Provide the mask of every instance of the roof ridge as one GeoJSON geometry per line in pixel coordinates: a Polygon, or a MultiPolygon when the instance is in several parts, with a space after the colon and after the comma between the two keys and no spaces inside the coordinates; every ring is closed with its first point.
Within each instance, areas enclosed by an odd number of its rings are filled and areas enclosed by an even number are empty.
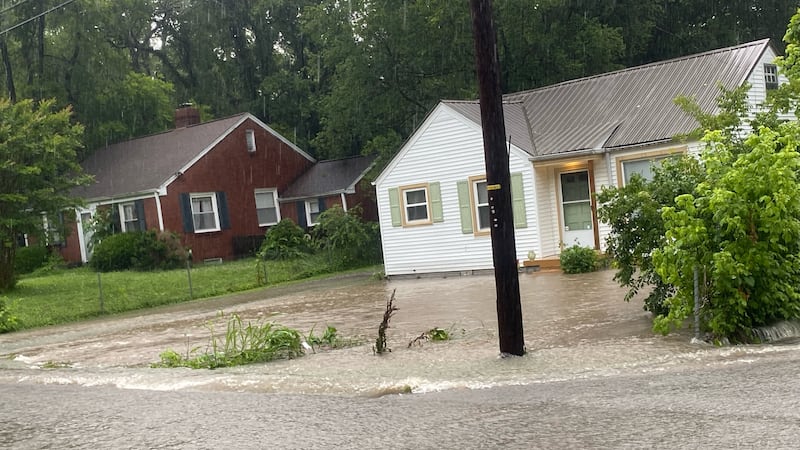
{"type": "Polygon", "coordinates": [[[770,39],[766,38],[736,45],[683,56],[661,61],[657,61],[637,66],[626,68],[585,77],[568,80],[554,84],[531,89],[504,94],[504,97],[509,97],[514,98],[518,96],[523,96],[531,93],[544,91],[550,89],[558,88],[572,84],[576,84],[591,80],[614,76],[627,72],[631,72],[665,65],[708,56],[715,54],[719,54],[739,50],[743,48],[763,46],[769,45],[770,39]]]}
{"type": "Polygon", "coordinates": [[[250,113],[244,112],[224,117],[218,118],[195,124],[192,124],[185,127],[177,128],[173,127],[165,130],[123,140],[111,144],[107,144],[102,147],[98,147],[96,150],[104,149],[118,145],[131,143],[140,140],[171,133],[177,131],[190,128],[194,128],[207,125],[226,120],[237,118],[248,115],[250,113]]]}

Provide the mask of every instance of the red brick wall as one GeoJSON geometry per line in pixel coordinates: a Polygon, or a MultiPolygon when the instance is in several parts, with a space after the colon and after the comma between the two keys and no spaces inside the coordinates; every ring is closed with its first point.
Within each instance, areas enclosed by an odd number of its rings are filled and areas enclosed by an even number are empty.
{"type": "MultiPolygon", "coordinates": [[[[281,191],[312,165],[310,161],[277,138],[248,120],[242,124],[188,170],[168,186],[168,195],[161,198],[165,229],[182,233],[184,244],[192,249],[195,261],[211,258],[231,259],[233,255],[233,238],[237,236],[264,235],[266,228],[259,227],[255,206],[254,190],[261,188],[276,188],[281,191]],[[181,193],[202,193],[219,191],[226,193],[231,229],[207,233],[184,233],[179,199],[181,193]],[[256,151],[253,155],[247,152],[245,129],[253,129],[256,137],[256,151]]],[[[157,227],[148,220],[148,227],[157,227]]]]}

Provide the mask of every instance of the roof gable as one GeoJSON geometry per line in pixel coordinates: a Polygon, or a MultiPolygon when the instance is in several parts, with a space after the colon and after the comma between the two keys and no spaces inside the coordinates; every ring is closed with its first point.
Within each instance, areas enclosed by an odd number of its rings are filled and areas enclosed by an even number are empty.
{"type": "Polygon", "coordinates": [[[315,160],[248,112],[238,115],[180,128],[115,144],[99,149],[81,163],[85,172],[95,177],[95,184],[75,189],[75,194],[86,199],[101,199],[122,197],[161,190],[174,180],[178,174],[184,172],[247,119],[253,120],[256,124],[274,135],[310,161],[315,160]]]}

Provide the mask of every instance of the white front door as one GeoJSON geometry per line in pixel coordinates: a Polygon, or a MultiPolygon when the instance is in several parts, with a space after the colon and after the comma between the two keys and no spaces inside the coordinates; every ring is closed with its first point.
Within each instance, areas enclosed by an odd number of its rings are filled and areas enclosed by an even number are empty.
{"type": "Polygon", "coordinates": [[[561,197],[562,241],[565,247],[570,247],[576,244],[585,247],[594,248],[594,236],[588,171],[561,173],[559,179],[561,197]]]}

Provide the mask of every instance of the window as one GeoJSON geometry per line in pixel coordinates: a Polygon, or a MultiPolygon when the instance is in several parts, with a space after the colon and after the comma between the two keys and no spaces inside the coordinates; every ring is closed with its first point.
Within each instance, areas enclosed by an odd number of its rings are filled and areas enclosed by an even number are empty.
{"type": "Polygon", "coordinates": [[[209,194],[191,194],[191,206],[192,218],[195,232],[201,232],[216,231],[220,230],[217,213],[217,201],[215,194],[211,193],[209,194]]]}
{"type": "Polygon", "coordinates": [[[274,190],[255,190],[255,200],[259,226],[265,226],[277,224],[280,220],[280,213],[277,201],[277,192],[274,190]]]}
{"type": "Polygon", "coordinates": [[[475,234],[482,234],[490,231],[490,212],[488,196],[487,183],[485,177],[472,177],[470,179],[472,198],[473,219],[475,224],[475,234]]]}
{"type": "Polygon", "coordinates": [[[321,213],[320,202],[317,198],[313,200],[305,202],[306,218],[308,227],[309,226],[317,225],[319,216],[321,213]]]}
{"type": "Polygon", "coordinates": [[[418,185],[404,188],[401,188],[401,192],[403,223],[407,225],[427,224],[431,223],[429,210],[428,195],[428,185],[418,185]]]}
{"type": "Polygon", "coordinates": [[[647,181],[652,181],[654,175],[653,168],[658,166],[667,158],[677,155],[674,153],[672,154],[663,154],[655,156],[635,159],[621,160],[621,173],[623,182],[622,185],[628,184],[634,174],[637,174],[647,181]]]}
{"type": "Polygon", "coordinates": [[[139,219],[135,203],[131,202],[132,203],[126,203],[119,205],[119,212],[121,220],[121,227],[123,232],[129,231],[133,231],[138,229],[138,225],[139,219]]]}
{"type": "Polygon", "coordinates": [[[764,78],[767,90],[777,89],[779,84],[778,80],[778,76],[777,67],[775,64],[764,64],[764,78]]]}

